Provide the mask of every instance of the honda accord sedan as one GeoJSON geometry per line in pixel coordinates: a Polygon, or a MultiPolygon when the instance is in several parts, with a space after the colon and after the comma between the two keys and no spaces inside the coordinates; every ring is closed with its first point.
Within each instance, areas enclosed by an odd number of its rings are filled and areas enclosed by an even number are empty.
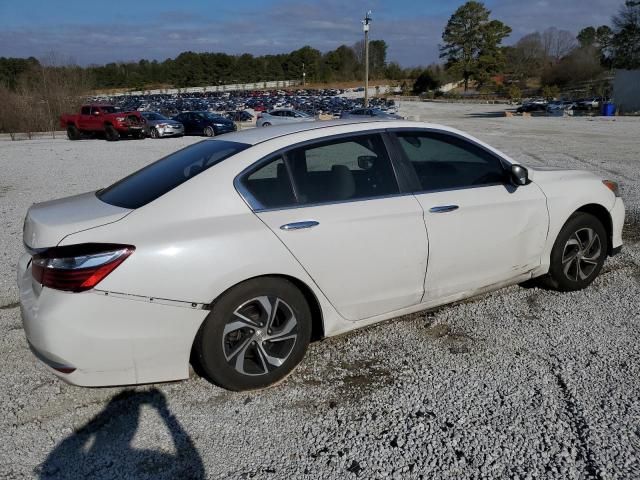
{"type": "Polygon", "coordinates": [[[525,281],[536,282],[560,291],[582,290],[595,280],[607,257],[620,251],[624,209],[616,184],[585,171],[527,168],[486,144],[462,132],[438,125],[395,120],[362,122],[329,121],[248,130],[202,141],[167,156],[101,190],[34,205],[27,212],[24,227],[25,254],[19,259],[18,276],[24,331],[33,353],[56,375],[72,384],[90,386],[148,383],[188,378],[190,364],[211,382],[231,390],[259,389],[284,379],[303,358],[309,342],[525,281]]]}

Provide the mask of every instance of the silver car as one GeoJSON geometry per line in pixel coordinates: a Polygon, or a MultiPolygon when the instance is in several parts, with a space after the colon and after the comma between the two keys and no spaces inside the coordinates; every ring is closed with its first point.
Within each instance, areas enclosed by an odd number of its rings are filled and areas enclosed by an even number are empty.
{"type": "Polygon", "coordinates": [[[269,112],[265,112],[258,114],[256,125],[258,127],[264,127],[272,125],[285,125],[293,123],[315,121],[314,117],[304,112],[288,109],[277,109],[269,112]]]}
{"type": "Polygon", "coordinates": [[[342,119],[359,119],[372,118],[389,120],[394,119],[403,119],[403,117],[393,113],[388,112],[378,108],[362,108],[347,112],[343,112],[340,117],[342,119]]]}
{"type": "Polygon", "coordinates": [[[140,112],[144,120],[144,127],[143,128],[146,135],[154,138],[158,138],[172,136],[183,136],[185,132],[183,124],[177,121],[168,118],[157,112],[140,112]]]}

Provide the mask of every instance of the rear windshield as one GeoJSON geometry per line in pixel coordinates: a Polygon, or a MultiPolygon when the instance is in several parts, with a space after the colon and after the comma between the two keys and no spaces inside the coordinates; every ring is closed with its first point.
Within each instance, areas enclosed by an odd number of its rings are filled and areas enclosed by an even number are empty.
{"type": "Polygon", "coordinates": [[[207,140],[185,148],[159,160],[124,178],[97,193],[98,198],[104,202],[116,206],[129,209],[135,209],[141,207],[163,195],[193,177],[223,160],[249,147],[251,145],[221,140],[207,140]]]}

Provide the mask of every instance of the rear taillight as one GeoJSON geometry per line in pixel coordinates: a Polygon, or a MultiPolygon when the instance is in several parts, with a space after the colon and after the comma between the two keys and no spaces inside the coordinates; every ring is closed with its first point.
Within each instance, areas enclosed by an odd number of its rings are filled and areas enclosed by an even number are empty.
{"type": "Polygon", "coordinates": [[[263,117],[262,113],[258,113],[257,115],[257,119],[259,119],[263,118],[263,117]]]}
{"type": "Polygon", "coordinates": [[[88,290],[94,287],[123,262],[136,248],[130,245],[108,244],[82,244],[52,248],[34,256],[32,260],[32,275],[34,279],[46,287],[64,291],[79,292],[88,290]]]}

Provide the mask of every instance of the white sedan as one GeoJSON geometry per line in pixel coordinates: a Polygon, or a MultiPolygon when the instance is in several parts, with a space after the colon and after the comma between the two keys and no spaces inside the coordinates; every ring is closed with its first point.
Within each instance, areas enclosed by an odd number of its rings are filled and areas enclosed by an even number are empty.
{"type": "Polygon", "coordinates": [[[262,388],[283,379],[300,362],[310,342],[402,315],[442,305],[508,285],[532,280],[562,291],[585,289],[599,273],[606,257],[620,251],[624,209],[616,184],[584,171],[527,169],[486,144],[459,131],[437,125],[396,120],[365,122],[319,122],[244,131],[201,142],[169,155],[102,190],[34,205],[27,213],[24,228],[25,255],[19,260],[18,275],[24,328],[32,352],[56,374],[71,384],[90,386],[148,383],[188,378],[190,362],[203,376],[226,389],[239,390],[262,388]]]}

